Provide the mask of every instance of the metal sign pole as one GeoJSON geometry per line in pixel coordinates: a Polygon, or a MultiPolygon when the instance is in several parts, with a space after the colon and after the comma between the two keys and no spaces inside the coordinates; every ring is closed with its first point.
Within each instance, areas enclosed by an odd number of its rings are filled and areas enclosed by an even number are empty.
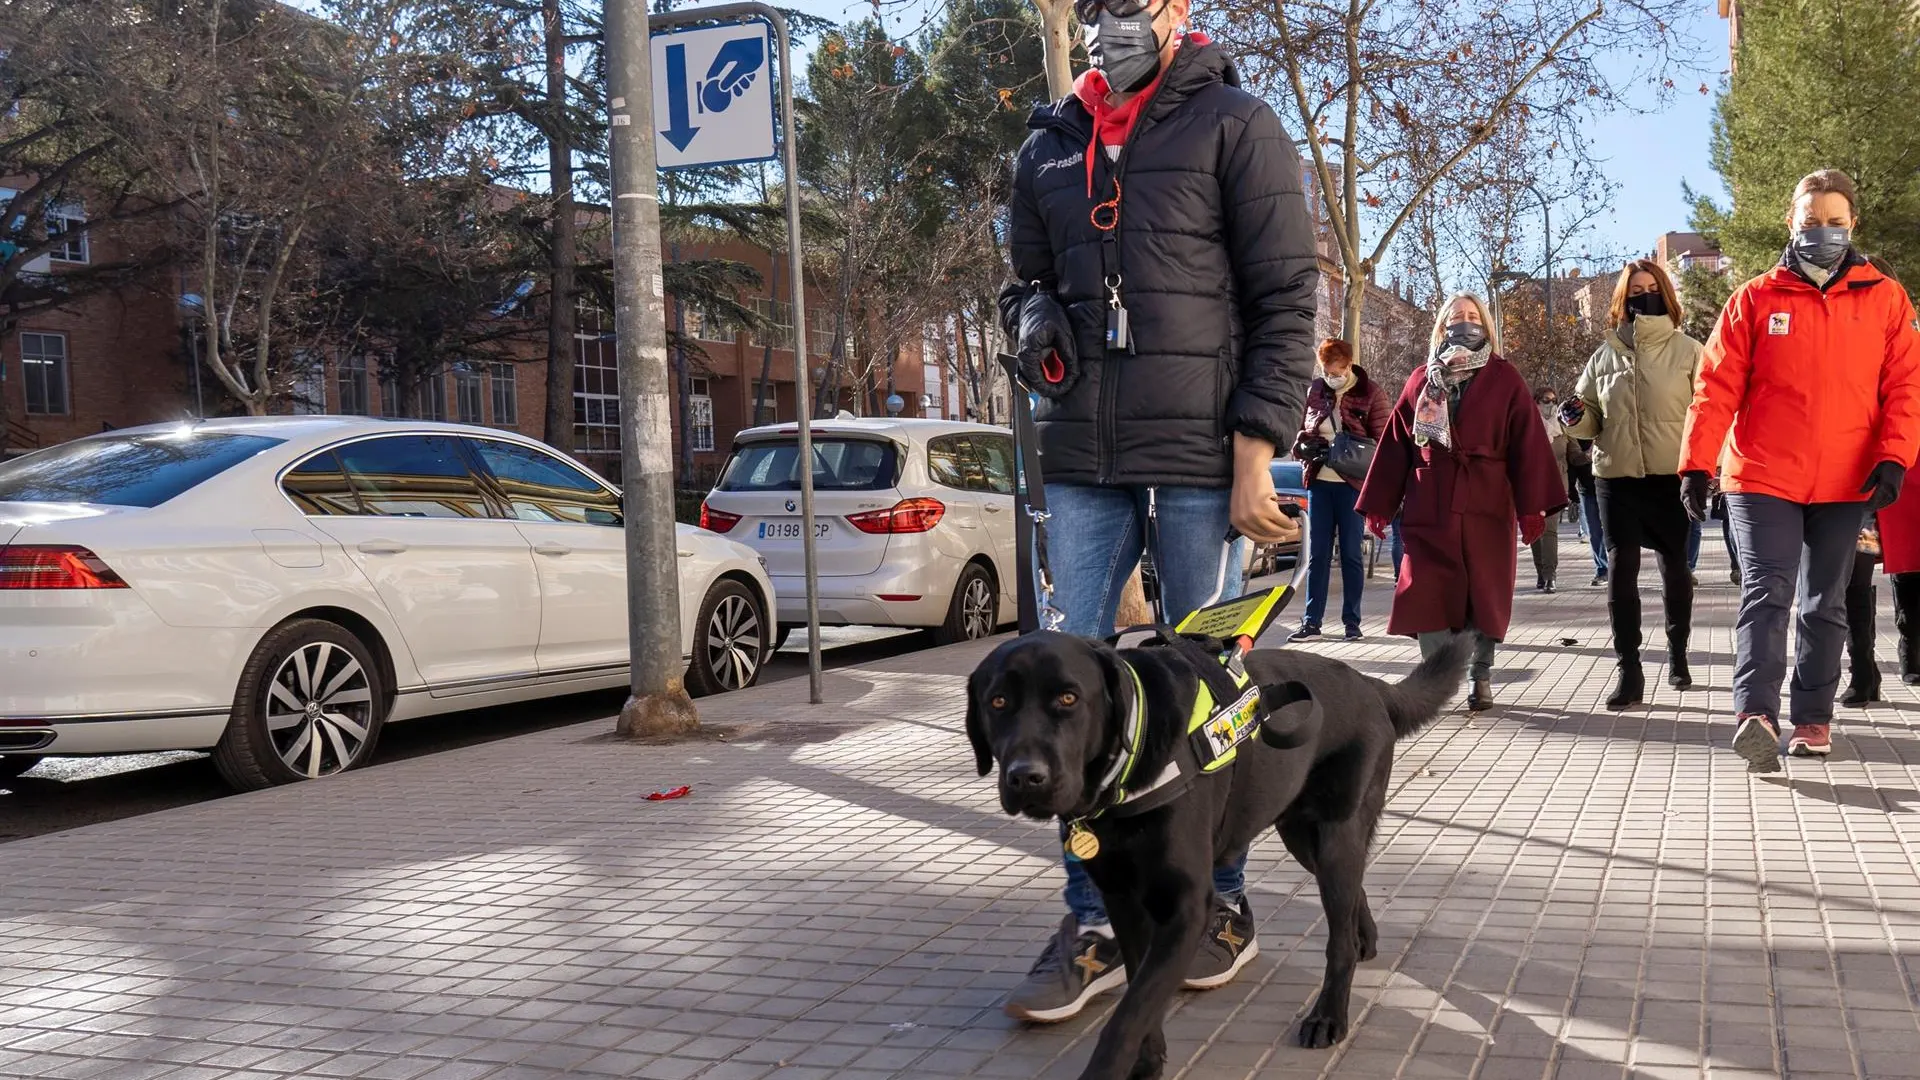
{"type": "Polygon", "coordinates": [[[823,702],[815,525],[811,416],[812,395],[806,323],[805,278],[797,157],[797,132],[794,107],[794,80],[788,23],[778,9],[760,2],[739,2],[673,11],[652,16],[653,26],[667,28],[710,22],[761,20],[769,24],[777,37],[780,73],[779,102],[788,225],[789,283],[793,315],[795,383],[801,515],[808,640],[809,702],[816,705],[823,702]]]}
{"type": "Polygon", "coordinates": [[[681,665],[679,593],[672,468],[672,418],[661,267],[661,242],[652,97],[651,46],[645,0],[608,0],[605,9],[615,289],[615,330],[621,406],[630,673],[630,696],[621,711],[616,730],[623,735],[673,734],[698,729],[698,716],[685,690],[681,665]]]}

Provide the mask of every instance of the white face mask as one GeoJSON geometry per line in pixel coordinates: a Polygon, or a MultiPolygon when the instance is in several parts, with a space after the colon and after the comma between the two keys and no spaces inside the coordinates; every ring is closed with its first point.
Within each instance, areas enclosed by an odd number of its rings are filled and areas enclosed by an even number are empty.
{"type": "Polygon", "coordinates": [[[1338,376],[1329,375],[1322,369],[1321,376],[1331,390],[1338,391],[1344,390],[1352,380],[1351,372],[1338,376]]]}

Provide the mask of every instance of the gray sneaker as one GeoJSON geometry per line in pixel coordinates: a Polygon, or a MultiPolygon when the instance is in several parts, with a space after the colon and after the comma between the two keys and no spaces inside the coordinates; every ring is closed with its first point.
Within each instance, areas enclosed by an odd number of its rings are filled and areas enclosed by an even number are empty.
{"type": "Polygon", "coordinates": [[[1052,938],[1022,984],[1014,990],[1003,1009],[1008,1016],[1031,1023],[1053,1023],[1073,1018],[1093,997],[1126,984],[1127,978],[1122,952],[1116,940],[1096,933],[1080,933],[1076,918],[1070,914],[1065,917],[1057,934],[1052,938]]]}
{"type": "Polygon", "coordinates": [[[1237,910],[1216,899],[1207,932],[1191,964],[1184,984],[1186,988],[1200,990],[1217,988],[1231,981],[1245,965],[1258,955],[1259,948],[1255,935],[1255,927],[1247,900],[1243,896],[1237,910]]]}

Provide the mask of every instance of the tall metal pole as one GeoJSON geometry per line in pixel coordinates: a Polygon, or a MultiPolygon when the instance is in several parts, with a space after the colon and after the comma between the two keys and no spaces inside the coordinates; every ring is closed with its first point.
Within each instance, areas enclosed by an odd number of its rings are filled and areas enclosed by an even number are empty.
{"type": "Polygon", "coordinates": [[[616,351],[623,423],[622,452],[626,545],[631,695],[620,712],[618,733],[633,736],[682,733],[698,729],[698,716],[684,688],[672,471],[672,416],[666,343],[649,32],[645,0],[606,0],[605,15],[611,168],[616,351]]]}
{"type": "Polygon", "coordinates": [[[787,24],[780,12],[769,6],[764,10],[779,39],[782,134],[788,222],[790,263],[789,276],[796,339],[794,351],[804,569],[808,631],[809,698],[811,704],[823,703],[821,648],[819,638],[818,583],[816,552],[811,414],[811,384],[805,306],[805,279],[797,161],[797,135],[793,97],[794,77],[787,24]]]}

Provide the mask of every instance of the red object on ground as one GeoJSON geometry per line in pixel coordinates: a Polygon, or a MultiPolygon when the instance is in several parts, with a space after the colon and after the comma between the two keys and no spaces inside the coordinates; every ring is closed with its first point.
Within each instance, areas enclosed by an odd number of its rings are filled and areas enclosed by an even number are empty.
{"type": "Polygon", "coordinates": [[[664,801],[682,798],[690,794],[691,790],[690,786],[684,785],[667,791],[657,791],[644,797],[648,801],[664,801]]]}

